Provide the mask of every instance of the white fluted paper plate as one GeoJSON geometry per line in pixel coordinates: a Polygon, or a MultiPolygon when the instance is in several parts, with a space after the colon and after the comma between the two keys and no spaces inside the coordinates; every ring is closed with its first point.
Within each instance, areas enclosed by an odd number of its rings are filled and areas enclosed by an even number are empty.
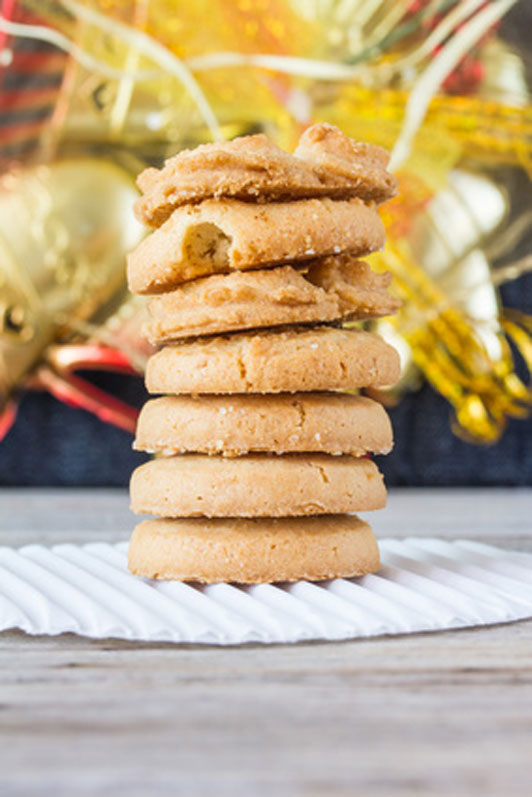
{"type": "Polygon", "coordinates": [[[316,584],[307,582],[241,587],[225,584],[206,586],[140,579],[127,572],[127,543],[62,544],[49,548],[35,544],[18,549],[0,547],[0,630],[18,628],[30,634],[55,635],[70,632],[93,638],[113,637],[130,640],[231,645],[251,642],[274,643],[308,640],[334,640],[439,630],[507,622],[532,617],[532,555],[510,552],[468,540],[451,542],[428,538],[379,540],[383,565],[379,573],[356,579],[337,579],[316,584]]]}

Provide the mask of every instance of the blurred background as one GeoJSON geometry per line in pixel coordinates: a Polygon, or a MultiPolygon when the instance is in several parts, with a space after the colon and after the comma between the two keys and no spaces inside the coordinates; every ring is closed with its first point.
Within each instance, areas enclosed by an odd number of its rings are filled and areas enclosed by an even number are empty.
{"type": "Polygon", "coordinates": [[[397,439],[394,452],[379,463],[390,485],[532,485],[532,275],[532,110],[530,102],[532,4],[523,0],[407,0],[94,0],[0,0],[0,485],[124,485],[143,456],[130,450],[137,411],[146,398],[141,377],[149,350],[139,333],[144,310],[142,297],[128,296],[125,283],[125,255],[145,233],[132,215],[136,173],[181,150],[206,141],[263,131],[289,151],[307,124],[328,120],[356,139],[382,144],[392,152],[391,167],[399,179],[400,195],[381,211],[388,233],[387,249],[368,258],[374,268],[394,273],[393,289],[404,303],[398,316],[373,323],[379,332],[400,349],[404,376],[396,389],[377,395],[390,409],[397,439]]]}

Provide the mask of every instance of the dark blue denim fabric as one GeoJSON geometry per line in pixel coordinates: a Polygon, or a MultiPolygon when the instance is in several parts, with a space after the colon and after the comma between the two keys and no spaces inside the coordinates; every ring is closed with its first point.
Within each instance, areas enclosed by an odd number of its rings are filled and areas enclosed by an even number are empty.
{"type": "MultiPolygon", "coordinates": [[[[114,486],[127,484],[131,471],[146,458],[131,449],[131,436],[98,420],[84,411],[71,409],[45,394],[35,394],[24,397],[16,424],[0,446],[0,485],[59,485],[114,486]]],[[[395,449],[389,456],[378,459],[389,485],[532,485],[532,420],[510,422],[503,439],[496,446],[480,447],[464,443],[452,434],[449,423],[450,409],[447,402],[426,386],[420,391],[406,397],[391,413],[396,439],[395,449]]],[[[140,406],[146,397],[139,380],[122,380],[122,395],[140,406]]]]}
{"type": "MultiPolygon", "coordinates": [[[[118,486],[126,484],[132,469],[145,460],[145,456],[132,450],[132,436],[99,420],[87,412],[66,406],[47,394],[26,394],[22,401],[16,422],[0,446],[0,485],[69,486],[118,486]]],[[[98,380],[98,386],[111,388],[131,403],[140,407],[147,397],[140,379],[119,378],[108,375],[98,380]]]]}

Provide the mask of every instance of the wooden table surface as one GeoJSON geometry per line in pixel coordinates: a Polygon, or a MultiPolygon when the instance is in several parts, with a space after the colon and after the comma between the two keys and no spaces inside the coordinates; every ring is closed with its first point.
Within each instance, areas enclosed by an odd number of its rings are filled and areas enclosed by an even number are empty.
{"type": "MultiPolygon", "coordinates": [[[[492,628],[348,642],[265,647],[222,648],[87,640],[73,636],[32,638],[18,632],[0,633],[0,796],[11,795],[309,795],[402,794],[528,795],[532,794],[532,620],[492,628]]],[[[380,536],[420,536],[467,537],[532,553],[532,490],[392,491],[387,509],[371,518],[380,536]]],[[[28,543],[126,539],[134,522],[128,511],[126,491],[5,491],[0,491],[0,544],[18,546],[28,543]]]]}

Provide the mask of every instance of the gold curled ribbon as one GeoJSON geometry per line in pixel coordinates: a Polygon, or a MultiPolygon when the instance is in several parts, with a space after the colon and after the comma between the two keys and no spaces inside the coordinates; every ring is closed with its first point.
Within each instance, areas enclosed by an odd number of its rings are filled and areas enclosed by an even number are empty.
{"type": "MultiPolygon", "coordinates": [[[[371,256],[372,266],[394,273],[394,285],[404,305],[397,315],[389,319],[390,323],[409,344],[414,361],[434,388],[448,400],[455,410],[454,430],[462,437],[475,442],[494,443],[502,434],[508,417],[522,418],[527,416],[532,406],[532,391],[516,374],[511,349],[503,334],[498,335],[501,354],[496,358],[491,356],[471,325],[465,313],[452,305],[447,295],[414,261],[405,242],[392,240],[388,244],[385,251],[371,256]]],[[[505,311],[501,321],[504,332],[511,338],[522,355],[528,368],[532,373],[532,318],[516,311],[505,311]]]]}

